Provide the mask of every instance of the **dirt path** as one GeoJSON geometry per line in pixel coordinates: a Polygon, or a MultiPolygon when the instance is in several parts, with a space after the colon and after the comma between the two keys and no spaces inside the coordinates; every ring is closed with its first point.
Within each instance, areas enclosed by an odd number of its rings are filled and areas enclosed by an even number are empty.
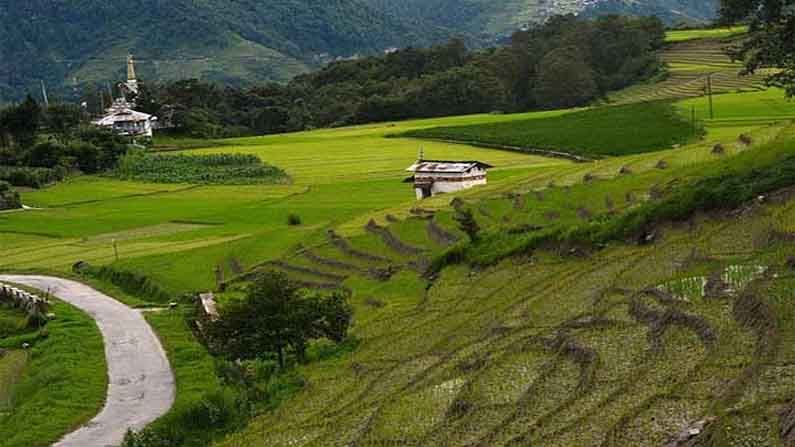
{"type": "Polygon", "coordinates": [[[173,404],[175,395],[175,382],[167,357],[156,335],[139,312],[85,285],[72,281],[52,277],[32,276],[0,275],[0,281],[8,281],[45,291],[81,309],[95,319],[103,337],[108,368],[109,385],[105,404],[100,413],[84,426],[66,436],[54,446],[59,447],[105,447],[119,445],[128,429],[139,430],[167,412],[173,404]]]}

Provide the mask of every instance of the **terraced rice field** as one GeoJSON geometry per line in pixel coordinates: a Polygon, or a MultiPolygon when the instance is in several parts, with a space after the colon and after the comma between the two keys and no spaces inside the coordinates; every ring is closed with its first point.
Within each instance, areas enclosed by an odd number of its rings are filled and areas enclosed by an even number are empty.
{"type": "Polygon", "coordinates": [[[764,79],[770,72],[763,70],[751,75],[739,75],[743,67],[740,63],[732,61],[726,52],[726,48],[736,43],[736,38],[700,38],[692,40],[674,40],[662,51],[661,59],[668,64],[669,72],[666,79],[655,83],[639,84],[609,95],[608,102],[618,104],[696,97],[705,95],[707,91],[708,78],[711,78],[712,90],[714,94],[727,93],[742,91],[758,91],[764,89],[764,79]]]}
{"type": "Polygon", "coordinates": [[[689,226],[664,228],[664,239],[649,247],[617,246],[589,258],[571,259],[540,251],[528,259],[514,259],[479,272],[464,267],[448,268],[427,292],[425,281],[411,280],[406,272],[385,283],[357,279],[353,286],[358,318],[355,332],[365,343],[347,359],[304,369],[312,387],[272,415],[260,418],[248,431],[224,441],[223,446],[434,445],[660,445],[706,420],[729,445],[780,445],[778,413],[795,390],[791,381],[781,379],[794,373],[789,346],[784,341],[791,337],[793,310],[784,304],[793,297],[795,276],[782,265],[794,248],[791,244],[758,245],[771,228],[782,228],[794,217],[792,201],[783,199],[734,219],[696,218],[689,226]],[[723,294],[668,292],[671,283],[704,279],[723,294]],[[744,430],[731,429],[741,423],[744,430]]]}
{"type": "MultiPolygon", "coordinates": [[[[521,235],[549,225],[585,223],[634,208],[734,155],[764,150],[767,143],[792,134],[787,122],[790,110],[769,95],[726,96],[720,108],[745,123],[735,128],[707,121],[707,139],[663,150],[581,163],[454,144],[383,137],[413,129],[545,118],[571,112],[460,117],[228,141],[195,152],[253,153],[286,170],[296,181],[289,185],[226,186],[154,185],[88,177],[23,195],[25,203],[43,209],[0,216],[0,243],[6,248],[0,269],[68,271],[78,259],[144,274],[173,294],[226,288],[220,302],[240,296],[250,275],[262,269],[280,270],[308,288],[347,288],[356,313],[352,334],[361,342],[353,353],[299,368],[306,381],[305,390],[273,412],[259,416],[247,429],[223,441],[222,446],[344,446],[659,445],[700,426],[716,436],[713,445],[783,445],[780,433],[795,413],[795,388],[792,352],[795,275],[784,263],[795,254],[792,238],[795,208],[791,193],[778,195],[737,215],[698,216],[685,224],[663,227],[653,245],[614,244],[593,255],[539,251],[482,268],[450,266],[431,281],[424,275],[432,259],[466,238],[453,220],[455,208],[470,208],[482,228],[521,235]],[[420,145],[434,158],[474,158],[497,165],[486,187],[416,202],[410,186],[401,182],[420,145]],[[757,116],[773,104],[783,107],[772,117],[757,116]],[[301,215],[303,225],[288,226],[287,215],[301,215]]],[[[699,104],[681,103],[682,111],[699,104]]]]}
{"type": "Polygon", "coordinates": [[[353,220],[285,257],[281,270],[317,280],[340,274],[335,283],[352,291],[356,314],[355,335],[364,342],[356,352],[332,363],[301,368],[312,386],[274,413],[260,417],[245,432],[229,437],[222,446],[415,445],[419,446],[598,445],[659,445],[706,430],[718,440],[706,445],[783,445],[780,433],[790,422],[777,416],[788,409],[795,390],[789,378],[795,372],[788,346],[793,310],[782,304],[793,298],[795,275],[784,263],[795,251],[789,235],[795,208],[791,191],[738,215],[698,216],[686,224],[661,228],[661,238],[649,247],[618,244],[592,256],[572,257],[541,251],[482,269],[448,267],[432,283],[420,276],[415,267],[463,237],[451,220],[451,207],[470,207],[481,226],[528,232],[552,223],[579,222],[628,209],[655,197],[655,190],[698,174],[700,167],[762,146],[780,135],[781,126],[768,125],[754,129],[752,146],[725,140],[725,152],[715,154],[712,141],[666,151],[541,170],[504,186],[484,188],[450,197],[436,197],[409,209],[391,208],[353,220]],[[391,273],[379,278],[374,269],[391,273]]]}
{"type": "Polygon", "coordinates": [[[176,296],[189,291],[213,289],[217,283],[214,271],[220,264],[227,279],[235,273],[226,267],[233,260],[248,268],[268,260],[276,260],[301,241],[324,234],[326,229],[373,210],[401,205],[409,208],[414,200],[413,189],[400,181],[407,176],[405,169],[414,162],[421,144],[428,156],[443,158],[481,159],[496,166],[491,181],[496,185],[536,169],[566,164],[570,162],[511,152],[490,150],[463,145],[383,138],[386,134],[447,123],[490,122],[553,116],[567,111],[504,116],[488,115],[397,123],[285,135],[224,141],[222,145],[194,152],[201,153],[224,152],[251,153],[288,171],[295,182],[289,185],[211,186],[155,184],[122,181],[99,177],[80,177],[44,190],[23,193],[23,200],[26,205],[40,209],[0,216],[0,245],[11,249],[0,262],[0,269],[69,272],[73,263],[84,261],[97,265],[109,264],[150,276],[176,296]],[[291,214],[300,215],[304,225],[288,227],[287,217],[291,214]]]}

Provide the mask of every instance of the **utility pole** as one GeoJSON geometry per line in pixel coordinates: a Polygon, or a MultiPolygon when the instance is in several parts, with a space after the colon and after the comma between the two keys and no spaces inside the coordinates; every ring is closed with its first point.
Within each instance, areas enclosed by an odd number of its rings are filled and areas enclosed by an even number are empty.
{"type": "Polygon", "coordinates": [[[114,238],[112,242],[113,244],[114,253],[115,257],[115,261],[119,262],[119,257],[117,240],[115,239],[114,238]]]}
{"type": "Polygon", "coordinates": [[[712,77],[713,73],[709,73],[707,76],[707,93],[709,101],[709,107],[710,119],[714,119],[714,105],[713,100],[712,81],[712,77]]]}
{"type": "Polygon", "coordinates": [[[696,108],[694,104],[692,107],[691,105],[691,125],[694,136],[695,135],[697,131],[696,126],[696,108]]]}

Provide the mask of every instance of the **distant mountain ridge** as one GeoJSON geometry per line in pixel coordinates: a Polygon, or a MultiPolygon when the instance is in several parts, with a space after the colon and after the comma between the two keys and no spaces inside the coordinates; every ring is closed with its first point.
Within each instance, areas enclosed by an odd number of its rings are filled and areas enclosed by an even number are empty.
{"type": "Polygon", "coordinates": [[[657,14],[671,21],[679,17],[695,20],[709,20],[718,0],[306,0],[207,0],[127,0],[123,1],[0,0],[0,101],[19,97],[27,92],[38,92],[41,80],[58,96],[74,98],[91,83],[104,88],[108,82],[123,77],[126,54],[131,51],[139,61],[140,76],[148,81],[195,77],[239,85],[270,80],[284,81],[295,75],[309,71],[334,58],[376,53],[392,47],[425,46],[460,35],[473,44],[486,44],[523,26],[541,21],[556,13],[614,13],[657,14]]]}

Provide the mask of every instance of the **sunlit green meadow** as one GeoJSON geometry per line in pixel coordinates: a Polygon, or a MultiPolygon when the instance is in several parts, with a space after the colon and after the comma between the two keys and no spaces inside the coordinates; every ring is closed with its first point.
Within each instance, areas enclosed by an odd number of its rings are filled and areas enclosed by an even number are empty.
{"type": "Polygon", "coordinates": [[[315,131],[284,135],[228,140],[207,149],[197,149],[197,153],[222,152],[251,153],[286,170],[292,178],[291,184],[243,186],[167,185],[121,181],[102,177],[78,177],[44,190],[24,192],[23,202],[33,209],[23,212],[0,215],[0,241],[13,250],[0,261],[1,269],[40,269],[67,271],[78,261],[100,264],[112,264],[151,276],[175,294],[215,287],[214,269],[234,258],[245,267],[280,257],[296,244],[325,230],[374,211],[401,206],[409,209],[415,200],[412,186],[401,182],[409,175],[404,170],[415,161],[421,146],[426,158],[478,159],[496,166],[491,179],[496,186],[538,169],[566,165],[570,162],[511,152],[485,149],[456,144],[430,143],[383,137],[402,130],[452,123],[505,121],[559,115],[566,110],[533,114],[458,117],[315,131]],[[289,227],[286,220],[290,214],[300,215],[302,226],[289,227]]]}

